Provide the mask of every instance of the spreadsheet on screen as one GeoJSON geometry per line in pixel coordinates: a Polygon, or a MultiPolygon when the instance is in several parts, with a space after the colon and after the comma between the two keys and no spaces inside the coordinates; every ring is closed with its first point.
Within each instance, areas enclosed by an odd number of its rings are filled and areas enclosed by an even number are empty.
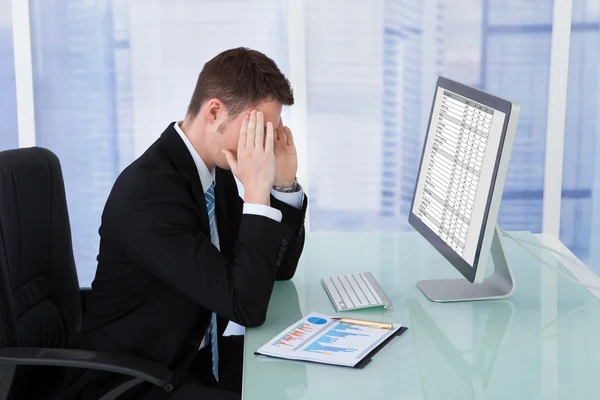
{"type": "Polygon", "coordinates": [[[506,115],[504,113],[442,88],[438,86],[425,148],[412,212],[451,248],[473,267],[483,222],[506,115]]]}

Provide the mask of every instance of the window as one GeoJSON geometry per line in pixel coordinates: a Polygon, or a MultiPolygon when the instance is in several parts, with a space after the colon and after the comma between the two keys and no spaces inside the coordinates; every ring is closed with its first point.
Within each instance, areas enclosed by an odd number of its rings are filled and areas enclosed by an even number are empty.
{"type": "Polygon", "coordinates": [[[600,55],[598,51],[600,44],[600,3],[596,0],[574,0],[572,16],[565,133],[563,171],[560,239],[597,274],[600,274],[600,198],[600,127],[598,117],[600,110],[600,55]]]}
{"type": "MultiPolygon", "coordinates": [[[[311,230],[354,231],[410,231],[407,218],[436,80],[439,74],[522,104],[521,114],[499,217],[501,227],[508,230],[541,231],[553,0],[306,0],[306,70],[307,128],[308,191],[311,197],[310,224],[311,230]]],[[[182,119],[199,72],[205,61],[228,47],[247,46],[260,50],[272,57],[289,77],[290,41],[288,35],[288,7],[295,0],[232,0],[227,2],[208,0],[30,0],[30,16],[37,146],[47,147],[58,155],[63,166],[73,234],[74,250],[82,287],[90,284],[95,270],[101,212],[116,176],[157,138],[170,121],[182,119]]],[[[597,0],[574,0],[565,137],[561,239],[578,255],[600,271],[600,217],[600,148],[598,119],[600,12],[597,0]]],[[[0,150],[18,146],[14,59],[10,0],[0,0],[0,81],[3,89],[0,95],[0,150]]],[[[294,116],[288,109],[284,118],[287,122],[294,116]]]]}
{"type": "Polygon", "coordinates": [[[309,166],[312,230],[410,230],[407,220],[437,75],[441,75],[481,89],[521,104],[521,115],[498,222],[506,229],[540,231],[542,223],[544,157],[553,2],[546,0],[380,0],[376,1],[348,0],[323,1],[307,0],[307,73],[309,166]]]}
{"type": "Polygon", "coordinates": [[[30,7],[37,145],[49,148],[58,155],[62,163],[72,228],[74,250],[81,286],[89,286],[95,274],[101,213],[110,190],[120,171],[148,148],[171,122],[183,118],[198,75],[204,63],[221,51],[232,47],[247,46],[263,51],[276,61],[284,73],[288,71],[286,2],[281,0],[256,0],[250,1],[142,0],[83,1],[76,0],[31,0],[30,7]]]}
{"type": "Polygon", "coordinates": [[[11,0],[0,0],[0,88],[3,88],[0,92],[0,151],[18,147],[18,142],[16,94],[15,67],[12,28],[12,19],[11,0]]]}

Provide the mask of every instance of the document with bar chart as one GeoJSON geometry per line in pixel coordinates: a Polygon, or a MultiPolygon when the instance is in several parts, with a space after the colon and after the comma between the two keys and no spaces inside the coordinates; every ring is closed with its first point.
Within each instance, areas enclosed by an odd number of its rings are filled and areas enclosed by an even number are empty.
{"type": "Polygon", "coordinates": [[[392,330],[371,328],[345,324],[334,320],[329,316],[313,312],[288,328],[258,350],[256,354],[281,358],[316,362],[353,367],[391,336],[395,334],[402,326],[394,323],[392,330]]]}

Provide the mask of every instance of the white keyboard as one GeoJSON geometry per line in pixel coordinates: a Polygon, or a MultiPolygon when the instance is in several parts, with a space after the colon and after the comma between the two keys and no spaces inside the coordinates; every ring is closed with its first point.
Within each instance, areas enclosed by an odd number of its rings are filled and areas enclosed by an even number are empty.
{"type": "Polygon", "coordinates": [[[383,306],[387,309],[391,309],[392,305],[389,299],[371,273],[362,273],[341,275],[322,279],[322,283],[332,303],[337,311],[343,311],[370,307],[383,306]]]}

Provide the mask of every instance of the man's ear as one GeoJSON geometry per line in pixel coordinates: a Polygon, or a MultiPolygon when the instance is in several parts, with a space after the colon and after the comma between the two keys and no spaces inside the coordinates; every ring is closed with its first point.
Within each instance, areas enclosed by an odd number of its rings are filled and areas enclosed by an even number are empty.
{"type": "Polygon", "coordinates": [[[221,113],[225,112],[224,111],[224,106],[222,102],[217,98],[213,98],[208,101],[205,109],[206,117],[207,121],[212,124],[216,123],[221,113]]]}

